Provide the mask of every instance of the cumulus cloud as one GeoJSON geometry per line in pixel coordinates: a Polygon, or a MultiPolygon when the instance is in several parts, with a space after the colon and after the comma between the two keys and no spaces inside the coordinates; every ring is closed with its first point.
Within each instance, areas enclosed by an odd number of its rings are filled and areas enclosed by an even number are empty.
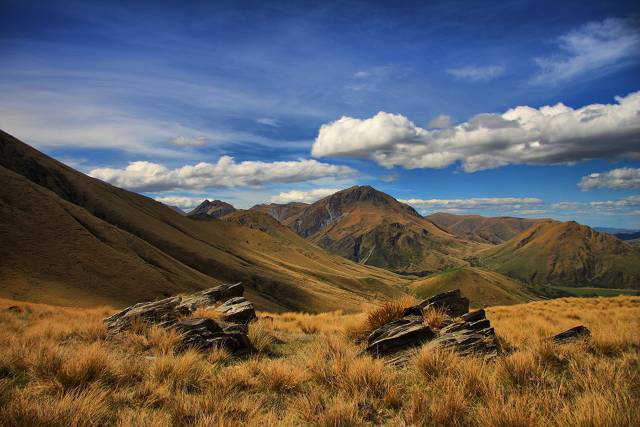
{"type": "Polygon", "coordinates": [[[448,69],[447,73],[458,79],[474,82],[490,81],[496,79],[504,74],[504,69],[502,66],[493,65],[489,66],[467,66],[458,68],[448,69]]]}
{"type": "Polygon", "coordinates": [[[615,97],[615,104],[591,104],[575,110],[561,103],[537,108],[518,106],[500,114],[488,113],[476,115],[465,123],[439,130],[429,130],[419,127],[402,115],[380,112],[373,117],[366,119],[347,117],[322,125],[311,152],[314,157],[336,156],[368,158],[387,168],[401,166],[408,169],[423,168],[443,168],[459,161],[467,173],[512,164],[565,164],[589,159],[627,157],[640,159],[640,92],[635,92],[623,97],[615,97]]]}
{"type": "Polygon", "coordinates": [[[175,206],[184,210],[188,210],[193,208],[199,205],[205,198],[201,197],[175,196],[165,196],[161,197],[154,197],[155,200],[167,205],[175,206]]]}
{"type": "Polygon", "coordinates": [[[271,197],[271,202],[276,203],[284,203],[297,202],[312,203],[318,200],[333,194],[340,190],[337,189],[320,188],[307,191],[293,190],[287,192],[283,192],[275,196],[271,197]]]}
{"type": "Polygon", "coordinates": [[[525,205],[532,205],[543,204],[543,199],[528,197],[523,198],[515,197],[503,197],[501,198],[479,198],[457,199],[404,199],[399,201],[413,206],[417,208],[431,208],[464,209],[490,207],[503,206],[509,206],[515,208],[519,208],[525,205]]]}
{"type": "Polygon", "coordinates": [[[447,115],[439,115],[427,124],[427,128],[432,129],[439,129],[446,128],[450,126],[452,122],[452,117],[447,115]]]}
{"type": "Polygon", "coordinates": [[[206,144],[206,139],[202,136],[195,137],[179,136],[175,136],[177,137],[170,138],[168,142],[171,144],[181,146],[201,146],[206,144]]]}
{"type": "Polygon", "coordinates": [[[536,58],[536,62],[539,67],[539,71],[530,81],[535,84],[545,84],[554,83],[589,74],[599,76],[615,70],[631,61],[636,60],[640,57],[640,32],[637,20],[611,18],[598,22],[588,23],[559,37],[556,42],[563,54],[536,58]]]}
{"type": "Polygon", "coordinates": [[[279,161],[275,162],[245,161],[238,163],[230,156],[221,156],[216,164],[203,162],[193,165],[186,165],[176,169],[170,169],[160,164],[144,161],[131,162],[125,169],[105,168],[100,168],[90,171],[89,175],[117,186],[137,191],[164,191],[176,189],[200,189],[212,187],[226,188],[246,186],[257,186],[269,183],[291,183],[309,181],[327,177],[342,178],[352,176],[356,173],[351,167],[334,165],[311,160],[302,159],[295,161],[279,161]]]}
{"type": "Polygon", "coordinates": [[[587,191],[602,188],[617,190],[626,189],[636,189],[640,188],[640,168],[618,168],[607,172],[599,173],[593,173],[587,176],[583,176],[579,184],[578,184],[582,191],[587,191]]]}

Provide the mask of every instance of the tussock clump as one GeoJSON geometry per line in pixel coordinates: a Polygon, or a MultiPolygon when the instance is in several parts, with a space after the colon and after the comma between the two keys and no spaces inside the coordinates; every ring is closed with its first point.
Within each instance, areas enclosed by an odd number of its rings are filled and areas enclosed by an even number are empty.
{"type": "Polygon", "coordinates": [[[365,337],[378,328],[390,322],[401,318],[405,309],[406,309],[418,303],[413,297],[404,297],[399,299],[389,300],[382,303],[369,310],[366,315],[366,320],[360,329],[357,334],[360,338],[365,337]]]}

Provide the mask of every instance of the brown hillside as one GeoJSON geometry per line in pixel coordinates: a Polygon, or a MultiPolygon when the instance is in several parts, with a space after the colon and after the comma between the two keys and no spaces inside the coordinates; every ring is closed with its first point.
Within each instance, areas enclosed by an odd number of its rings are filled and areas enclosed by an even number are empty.
{"type": "Polygon", "coordinates": [[[259,204],[254,206],[249,209],[254,210],[262,212],[267,213],[277,220],[277,221],[284,222],[292,216],[296,215],[304,209],[309,206],[308,204],[299,202],[290,202],[292,203],[282,204],[273,203],[269,204],[259,204]]]}
{"type": "Polygon", "coordinates": [[[520,283],[502,274],[477,267],[463,267],[435,274],[424,279],[413,282],[409,287],[419,299],[428,298],[440,293],[459,288],[465,296],[470,299],[471,307],[481,308],[500,305],[510,305],[533,301],[539,299],[524,286],[520,283]]]}
{"type": "MultiPolygon", "coordinates": [[[[156,283],[192,290],[205,288],[218,281],[245,282],[250,298],[261,308],[273,310],[289,309],[311,311],[341,309],[354,310],[366,299],[401,294],[398,285],[405,283],[404,279],[386,271],[372,269],[343,260],[335,262],[336,257],[312,245],[302,248],[282,242],[262,231],[215,219],[198,220],[186,217],[147,197],[117,188],[76,171],[33,149],[5,133],[0,133],[0,165],[23,177],[19,184],[3,189],[3,229],[10,230],[20,224],[21,228],[37,230],[25,236],[13,231],[3,235],[3,252],[14,251],[14,259],[25,258],[19,266],[7,265],[3,256],[2,275],[12,280],[3,282],[2,295],[25,298],[38,294],[38,300],[47,301],[49,289],[43,285],[35,292],[35,278],[29,276],[31,265],[41,264],[39,283],[58,282],[61,276],[50,275],[45,262],[55,265],[76,264],[83,267],[68,270],[69,283],[77,283],[76,287],[61,283],[54,293],[68,305],[84,305],[86,301],[78,301],[76,292],[81,283],[86,290],[87,298],[96,294],[96,305],[106,301],[116,305],[148,299],[133,295],[135,286],[147,289],[137,291],[146,295],[160,297],[166,291],[156,283]],[[19,201],[28,184],[41,191],[48,188],[53,204],[67,206],[72,203],[85,217],[93,218],[107,230],[117,229],[123,236],[117,242],[127,247],[118,250],[124,253],[138,254],[141,250],[131,242],[148,249],[150,253],[138,267],[132,266],[128,279],[114,280],[121,270],[115,268],[100,275],[93,274],[91,258],[101,262],[101,256],[90,249],[98,243],[87,243],[87,251],[65,251],[63,246],[51,246],[51,250],[38,252],[39,234],[61,238],[67,234],[71,218],[59,222],[56,216],[45,221],[36,215],[19,215],[15,212],[37,204],[37,200],[19,201]],[[27,259],[44,254],[47,262],[27,259]],[[149,268],[156,269],[156,276],[146,274],[149,268]],[[166,264],[176,262],[175,268],[169,270],[166,264]],[[101,293],[94,291],[101,288],[112,289],[101,293]],[[30,287],[15,295],[13,291],[30,287]],[[49,229],[38,233],[39,227],[49,229]],[[44,224],[34,224],[36,219],[44,224]]],[[[101,232],[89,238],[100,240],[107,231],[101,232]]],[[[66,247],[75,247],[72,239],[66,247]]],[[[110,267],[109,258],[104,263],[110,267]]]]}
{"type": "Polygon", "coordinates": [[[441,212],[437,212],[426,217],[426,218],[455,235],[472,241],[493,244],[499,244],[508,240],[536,224],[548,220],[542,219],[533,219],[510,217],[485,217],[478,215],[457,215],[441,212]]]}
{"type": "Polygon", "coordinates": [[[496,247],[485,250],[479,254],[480,262],[489,268],[530,283],[541,284],[553,284],[571,286],[590,286],[620,288],[640,288],[640,250],[605,233],[600,233],[586,226],[571,222],[549,221],[537,224],[510,240],[496,247]]]}
{"type": "Polygon", "coordinates": [[[411,207],[401,203],[392,197],[367,186],[361,186],[343,190],[314,203],[283,222],[300,235],[333,252],[362,264],[371,265],[402,273],[417,274],[425,274],[448,267],[464,265],[463,257],[479,245],[457,238],[421,216],[411,207]]]}

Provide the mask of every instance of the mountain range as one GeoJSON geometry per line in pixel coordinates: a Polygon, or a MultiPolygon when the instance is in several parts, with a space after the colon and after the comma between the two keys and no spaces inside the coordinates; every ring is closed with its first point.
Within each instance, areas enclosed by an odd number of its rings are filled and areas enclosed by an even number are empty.
{"type": "Polygon", "coordinates": [[[115,187],[83,174],[47,156],[7,134],[0,131],[0,238],[0,296],[55,304],[88,306],[107,305],[118,306],[206,288],[224,282],[244,282],[249,297],[259,309],[276,311],[295,310],[315,312],[339,309],[356,312],[365,304],[385,298],[410,294],[424,297],[456,287],[463,288],[476,306],[517,303],[540,298],[540,285],[640,288],[640,250],[614,237],[573,222],[505,217],[489,218],[439,213],[424,217],[413,208],[369,186],[357,186],[340,191],[313,203],[263,204],[244,211],[220,200],[206,200],[186,216],[146,196],[115,187]]]}

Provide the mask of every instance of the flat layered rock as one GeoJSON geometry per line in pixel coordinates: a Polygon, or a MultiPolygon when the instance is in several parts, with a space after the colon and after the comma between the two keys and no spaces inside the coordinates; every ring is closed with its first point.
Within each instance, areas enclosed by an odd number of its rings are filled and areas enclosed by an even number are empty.
{"type": "Polygon", "coordinates": [[[247,324],[251,321],[257,318],[253,304],[243,297],[235,297],[226,301],[226,302],[215,308],[215,310],[221,313],[224,321],[242,324],[247,324]]]}
{"type": "Polygon", "coordinates": [[[435,334],[431,328],[423,323],[423,318],[419,316],[409,316],[388,323],[372,332],[367,339],[368,345],[365,351],[372,355],[379,356],[393,353],[417,346],[435,337],[435,334]]]}
{"type": "Polygon", "coordinates": [[[460,321],[451,324],[441,329],[438,337],[429,342],[426,346],[431,349],[450,349],[461,355],[468,356],[482,356],[486,358],[491,358],[497,356],[500,350],[499,345],[493,328],[491,327],[490,322],[485,316],[484,310],[478,310],[463,316],[460,321]],[[464,321],[465,317],[468,321],[464,321]]]}
{"type": "Polygon", "coordinates": [[[235,297],[241,296],[244,291],[243,286],[239,283],[228,285],[222,285],[184,296],[177,296],[151,302],[142,302],[126,308],[103,320],[110,332],[115,333],[129,329],[135,323],[141,321],[146,323],[164,327],[172,326],[181,318],[189,316],[199,308],[203,307],[235,297]]]}
{"type": "Polygon", "coordinates": [[[248,338],[246,329],[235,327],[237,325],[231,325],[224,328],[214,320],[209,318],[193,318],[177,322],[174,326],[177,331],[181,333],[182,339],[179,350],[183,350],[187,348],[196,348],[200,350],[207,350],[213,348],[225,348],[235,353],[242,352],[253,352],[255,349],[248,338]]]}
{"type": "Polygon", "coordinates": [[[550,338],[555,342],[555,343],[562,344],[587,339],[592,335],[589,329],[582,325],[580,325],[560,333],[550,338]]]}
{"type": "Polygon", "coordinates": [[[466,314],[469,310],[469,302],[468,298],[464,297],[459,289],[455,289],[450,291],[438,294],[419,303],[417,306],[423,310],[434,309],[444,309],[449,316],[456,317],[466,314]]]}

